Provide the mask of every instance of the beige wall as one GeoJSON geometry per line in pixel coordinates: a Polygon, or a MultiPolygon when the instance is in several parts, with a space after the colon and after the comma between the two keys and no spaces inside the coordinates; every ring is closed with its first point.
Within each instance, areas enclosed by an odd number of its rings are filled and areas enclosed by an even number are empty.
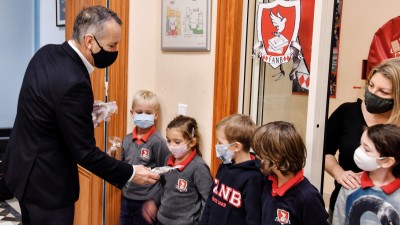
{"type": "MultiPolygon", "coordinates": [[[[374,34],[384,23],[400,14],[400,5],[398,0],[386,0],[381,2],[370,0],[344,0],[342,17],[339,55],[338,66],[337,89],[336,99],[330,99],[329,110],[329,116],[342,102],[352,102],[359,98],[363,98],[364,89],[356,89],[352,86],[364,87],[365,81],[361,79],[362,60],[367,59],[370,45],[374,34]]],[[[330,194],[333,189],[333,179],[325,172],[324,194],[330,194]]]]}
{"type": "Polygon", "coordinates": [[[365,81],[361,80],[362,59],[367,59],[370,45],[374,34],[384,23],[393,18],[400,15],[400,5],[398,0],[387,0],[381,2],[370,0],[358,0],[354,1],[350,0],[343,0],[343,8],[339,52],[337,86],[337,92],[336,99],[330,99],[329,113],[332,113],[341,103],[345,102],[354,101],[358,98],[363,98],[363,89],[354,89],[353,86],[359,86],[364,87],[365,81]]]}
{"type": "MultiPolygon", "coordinates": [[[[147,89],[153,91],[159,96],[161,103],[161,117],[158,126],[164,137],[167,124],[177,115],[177,107],[178,103],[188,104],[187,115],[196,119],[198,123],[202,139],[200,143],[203,157],[209,165],[211,161],[211,152],[214,148],[211,145],[213,106],[214,80],[216,28],[216,18],[217,0],[212,1],[211,52],[161,52],[161,1],[154,1],[132,0],[130,4],[129,39],[128,92],[128,109],[131,109],[131,100],[134,93],[141,89],[147,89]]],[[[133,123],[128,110],[128,126],[127,133],[133,129],[133,123]]]]}

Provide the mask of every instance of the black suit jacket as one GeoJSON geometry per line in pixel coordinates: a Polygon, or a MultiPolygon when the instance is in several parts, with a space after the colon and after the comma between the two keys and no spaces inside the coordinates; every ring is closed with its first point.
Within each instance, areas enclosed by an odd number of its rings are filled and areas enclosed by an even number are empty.
{"type": "Polygon", "coordinates": [[[4,170],[6,183],[18,199],[47,208],[59,208],[73,205],[79,196],[78,164],[104,179],[120,188],[126,183],[131,176],[133,171],[132,166],[112,158],[97,148],[94,136],[94,128],[91,115],[94,99],[89,76],[87,69],[78,55],[67,42],[60,45],[48,45],[41,48],[34,56],[28,65],[20,92],[16,117],[4,159],[4,170]]]}

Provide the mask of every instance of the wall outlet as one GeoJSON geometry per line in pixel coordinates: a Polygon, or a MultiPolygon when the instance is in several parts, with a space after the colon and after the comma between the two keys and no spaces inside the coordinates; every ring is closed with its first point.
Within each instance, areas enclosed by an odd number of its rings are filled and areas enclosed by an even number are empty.
{"type": "Polygon", "coordinates": [[[187,114],[187,107],[189,107],[185,104],[178,104],[178,115],[182,115],[186,116],[187,114]]]}

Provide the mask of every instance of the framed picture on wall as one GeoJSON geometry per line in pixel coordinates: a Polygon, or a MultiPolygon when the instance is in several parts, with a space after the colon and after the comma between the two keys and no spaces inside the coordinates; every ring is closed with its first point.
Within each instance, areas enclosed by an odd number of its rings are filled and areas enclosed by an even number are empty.
{"type": "Polygon", "coordinates": [[[161,49],[164,51],[210,51],[210,39],[211,17],[211,0],[162,0],[162,16],[161,49]]]}
{"type": "Polygon", "coordinates": [[[67,0],[56,0],[56,26],[65,26],[65,1],[67,0]]]}

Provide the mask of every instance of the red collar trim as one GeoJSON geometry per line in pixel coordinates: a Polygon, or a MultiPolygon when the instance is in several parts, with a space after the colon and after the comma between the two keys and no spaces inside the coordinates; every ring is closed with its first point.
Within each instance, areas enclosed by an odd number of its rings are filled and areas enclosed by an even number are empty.
{"type": "Polygon", "coordinates": [[[272,181],[272,186],[271,195],[274,196],[284,196],[284,195],[288,190],[296,185],[301,182],[304,178],[304,174],[303,169],[295,174],[295,176],[285,183],[282,186],[278,187],[278,181],[276,175],[271,175],[267,178],[272,181]]]}
{"type": "Polygon", "coordinates": [[[140,138],[139,139],[137,133],[138,127],[136,127],[133,129],[132,136],[132,140],[135,141],[136,139],[137,144],[141,144],[147,142],[150,137],[156,130],[154,125],[140,138]]]}
{"type": "MultiPolygon", "coordinates": [[[[400,178],[398,178],[386,185],[380,187],[384,192],[385,194],[389,195],[396,191],[399,187],[400,189],[400,178]]],[[[361,186],[363,189],[375,186],[369,176],[367,172],[363,172],[361,178],[361,186]]]]}
{"type": "Polygon", "coordinates": [[[255,156],[251,154],[250,153],[250,158],[251,160],[255,160],[255,156]]]}
{"type": "Polygon", "coordinates": [[[177,169],[180,171],[183,171],[186,166],[191,162],[196,155],[197,154],[197,150],[195,148],[190,155],[185,159],[179,163],[178,164],[174,164],[175,159],[173,155],[171,154],[168,160],[167,165],[169,166],[173,166],[179,165],[183,166],[177,169]]]}

